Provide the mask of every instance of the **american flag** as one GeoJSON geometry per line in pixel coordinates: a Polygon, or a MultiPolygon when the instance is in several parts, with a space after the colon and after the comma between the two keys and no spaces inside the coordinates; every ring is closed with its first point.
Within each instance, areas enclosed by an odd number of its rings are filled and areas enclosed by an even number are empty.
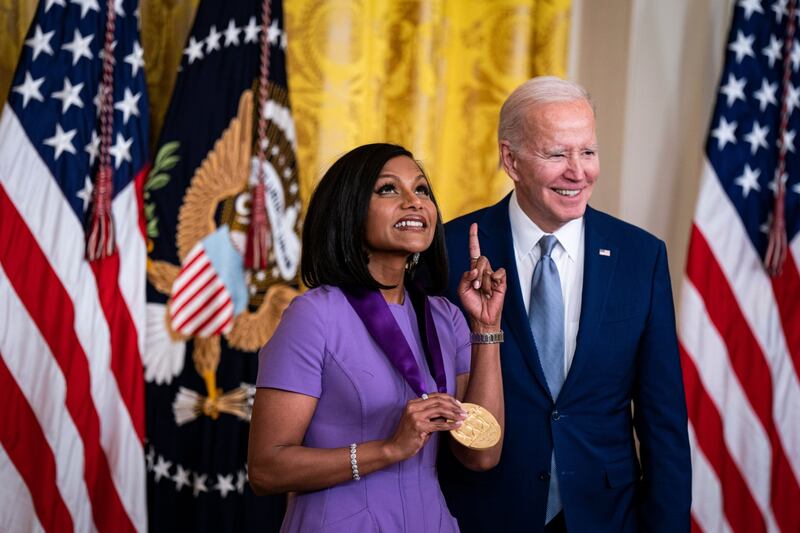
{"type": "Polygon", "coordinates": [[[143,531],[147,529],[144,439],[144,386],[141,359],[145,314],[145,275],[146,255],[138,188],[146,174],[148,117],[137,0],[115,0],[113,127],[110,150],[113,173],[113,210],[117,254],[89,264],[85,259],[85,223],[99,151],[98,89],[101,80],[107,3],[102,0],[45,0],[41,2],[27,36],[0,123],[0,403],[3,413],[0,425],[0,531],[143,531]]]}
{"type": "Polygon", "coordinates": [[[726,49],[726,60],[709,133],[700,194],[691,233],[689,254],[682,291],[680,330],[681,352],[692,443],[694,531],[723,532],[800,531],[800,273],[800,165],[795,138],[800,126],[800,46],[793,28],[800,13],[790,1],[738,0],[726,49]],[[769,277],[763,264],[773,220],[780,147],[785,142],[785,170],[781,175],[785,192],[785,219],[789,250],[780,276],[769,277]],[[789,120],[782,127],[782,108],[789,120]]]}

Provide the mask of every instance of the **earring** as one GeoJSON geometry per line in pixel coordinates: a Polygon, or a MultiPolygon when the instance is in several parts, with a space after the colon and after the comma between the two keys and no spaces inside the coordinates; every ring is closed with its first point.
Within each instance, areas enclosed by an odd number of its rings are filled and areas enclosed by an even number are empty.
{"type": "Polygon", "coordinates": [[[406,264],[406,270],[409,271],[413,271],[413,270],[417,265],[419,261],[420,254],[421,253],[417,252],[413,254],[412,254],[406,264]]]}

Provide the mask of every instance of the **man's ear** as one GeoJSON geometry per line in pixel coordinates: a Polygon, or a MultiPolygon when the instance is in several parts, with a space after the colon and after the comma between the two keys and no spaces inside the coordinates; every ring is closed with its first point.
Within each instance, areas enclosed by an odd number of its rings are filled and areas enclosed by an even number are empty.
{"type": "Polygon", "coordinates": [[[519,181],[519,177],[517,171],[517,158],[516,153],[512,150],[510,141],[506,140],[501,140],[499,143],[500,161],[503,168],[507,175],[515,182],[519,181]]]}

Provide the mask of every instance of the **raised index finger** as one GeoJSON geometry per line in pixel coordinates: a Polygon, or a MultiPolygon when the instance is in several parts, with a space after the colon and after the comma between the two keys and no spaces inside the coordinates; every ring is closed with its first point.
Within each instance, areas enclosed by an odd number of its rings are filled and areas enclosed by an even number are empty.
{"type": "Polygon", "coordinates": [[[469,230],[469,249],[470,257],[473,263],[481,256],[481,254],[478,236],[478,227],[477,223],[472,223],[469,230]]]}

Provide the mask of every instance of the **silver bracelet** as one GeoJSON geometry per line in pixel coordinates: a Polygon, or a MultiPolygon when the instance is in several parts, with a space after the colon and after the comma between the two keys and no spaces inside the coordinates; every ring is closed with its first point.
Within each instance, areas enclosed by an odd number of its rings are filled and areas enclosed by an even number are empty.
{"type": "Polygon", "coordinates": [[[350,460],[352,472],[352,478],[357,481],[361,479],[359,473],[357,458],[357,444],[353,442],[350,446],[350,460]]]}
{"type": "Polygon", "coordinates": [[[470,340],[472,344],[489,344],[502,343],[504,340],[504,332],[500,330],[496,332],[487,333],[471,332],[470,335],[470,340]]]}

